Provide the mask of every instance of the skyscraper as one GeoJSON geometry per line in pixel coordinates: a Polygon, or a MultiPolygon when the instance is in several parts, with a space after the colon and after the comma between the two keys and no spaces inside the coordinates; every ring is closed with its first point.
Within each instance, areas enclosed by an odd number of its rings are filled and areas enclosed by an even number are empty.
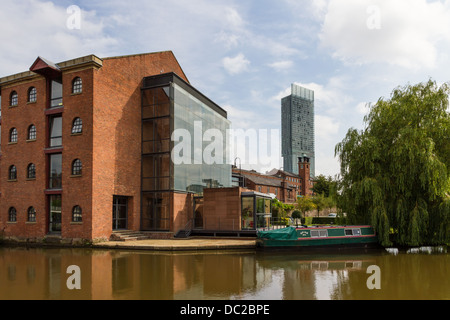
{"type": "Polygon", "coordinates": [[[290,95],[282,99],[282,154],[284,161],[284,170],[298,175],[299,171],[298,163],[300,158],[306,157],[310,159],[311,167],[310,176],[315,177],[315,149],[314,110],[314,91],[305,88],[292,83],[290,95]]]}

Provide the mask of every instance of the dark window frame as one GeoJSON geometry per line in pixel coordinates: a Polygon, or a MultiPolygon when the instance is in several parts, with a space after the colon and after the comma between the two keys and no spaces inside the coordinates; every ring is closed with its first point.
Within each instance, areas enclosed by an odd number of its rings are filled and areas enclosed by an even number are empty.
{"type": "Polygon", "coordinates": [[[9,181],[16,181],[17,179],[17,167],[14,165],[12,165],[9,167],[8,174],[9,181]]]}
{"type": "Polygon", "coordinates": [[[63,130],[63,120],[61,115],[56,115],[58,116],[51,117],[49,120],[50,124],[49,141],[49,147],[60,147],[62,146],[63,130]],[[54,124],[55,119],[57,119],[60,118],[61,120],[61,135],[59,136],[53,136],[54,127],[55,123],[54,124]],[[58,143],[55,143],[56,140],[56,142],[61,141],[58,145],[58,143]]]}
{"type": "Polygon", "coordinates": [[[79,159],[75,159],[72,163],[72,175],[75,176],[81,176],[82,174],[82,161],[79,159]]]}
{"type": "Polygon", "coordinates": [[[15,127],[10,129],[9,138],[9,143],[17,143],[18,141],[18,132],[16,128],[15,127]]]}
{"type": "Polygon", "coordinates": [[[34,163],[30,163],[27,168],[27,179],[36,179],[36,167],[34,163]]]}
{"type": "Polygon", "coordinates": [[[74,119],[72,123],[72,134],[81,134],[83,131],[83,123],[81,118],[79,117],[78,117],[74,119]]]}
{"type": "Polygon", "coordinates": [[[72,212],[72,222],[79,223],[83,222],[82,221],[82,208],[78,205],[77,205],[73,207],[72,212]]]}
{"type": "Polygon", "coordinates": [[[28,133],[27,140],[29,141],[33,141],[37,139],[37,130],[35,125],[33,124],[28,127],[28,133]]]}
{"type": "Polygon", "coordinates": [[[27,211],[27,222],[36,222],[36,209],[33,207],[29,207],[27,211]]]}
{"type": "Polygon", "coordinates": [[[61,189],[62,187],[62,154],[60,153],[56,153],[54,154],[50,154],[49,157],[49,189],[61,189]],[[52,163],[53,158],[57,158],[56,157],[60,158],[60,162],[55,162],[56,167],[54,168],[52,167],[53,161],[52,163]],[[57,169],[61,170],[61,172],[52,172],[52,170],[56,170],[57,169]]]}
{"type": "Polygon", "coordinates": [[[10,106],[13,107],[18,106],[18,95],[16,91],[12,91],[10,95],[10,106]]]}
{"type": "Polygon", "coordinates": [[[37,100],[37,89],[34,87],[30,87],[28,91],[28,103],[35,103],[37,100]]]}
{"type": "Polygon", "coordinates": [[[11,207],[10,209],[9,207],[8,214],[8,222],[17,222],[17,209],[16,211],[15,207],[11,207]]]}
{"type": "Polygon", "coordinates": [[[72,82],[72,94],[81,94],[83,92],[83,88],[82,79],[79,77],[75,77],[72,82]]]}

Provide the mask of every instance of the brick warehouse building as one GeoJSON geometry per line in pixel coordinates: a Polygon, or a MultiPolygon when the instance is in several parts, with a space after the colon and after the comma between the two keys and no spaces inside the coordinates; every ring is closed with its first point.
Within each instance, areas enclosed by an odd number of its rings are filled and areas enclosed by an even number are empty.
{"type": "Polygon", "coordinates": [[[150,231],[171,234],[184,227],[195,206],[194,193],[201,193],[204,188],[231,187],[231,166],[211,166],[207,167],[175,165],[169,160],[173,144],[170,140],[174,127],[182,127],[192,133],[191,119],[203,119],[207,130],[208,126],[225,130],[229,127],[226,112],[192,87],[171,51],[100,59],[92,55],[55,64],[40,57],[32,64],[29,71],[5,77],[0,79],[1,116],[0,195],[0,236],[34,239],[43,239],[50,235],[65,239],[109,239],[114,230],[124,229],[150,231]]]}
{"type": "Polygon", "coordinates": [[[259,173],[254,170],[243,170],[234,166],[232,170],[233,181],[232,182],[234,186],[239,186],[262,193],[270,194],[281,202],[291,204],[296,203],[298,197],[303,196],[313,196],[314,181],[311,179],[309,158],[306,157],[298,158],[298,170],[299,174],[296,174],[275,168],[266,174],[259,173]]]}

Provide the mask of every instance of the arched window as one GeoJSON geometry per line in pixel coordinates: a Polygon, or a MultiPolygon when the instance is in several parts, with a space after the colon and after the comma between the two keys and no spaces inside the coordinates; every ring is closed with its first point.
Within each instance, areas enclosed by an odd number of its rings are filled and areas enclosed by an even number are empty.
{"type": "Polygon", "coordinates": [[[80,77],[75,77],[72,83],[72,92],[73,94],[77,94],[82,93],[82,81],[80,77]]]}
{"type": "Polygon", "coordinates": [[[8,174],[9,180],[17,180],[17,170],[15,166],[13,164],[11,167],[10,165],[9,172],[9,176],[8,174]]]}
{"type": "Polygon", "coordinates": [[[8,222],[17,222],[17,212],[15,208],[13,207],[11,207],[8,212],[8,222]]]}
{"type": "Polygon", "coordinates": [[[12,128],[10,131],[9,142],[12,143],[17,143],[18,141],[18,133],[16,128],[12,128]]]}
{"type": "Polygon", "coordinates": [[[72,175],[81,175],[82,173],[82,163],[80,159],[77,159],[73,161],[72,166],[72,175]]]}
{"type": "Polygon", "coordinates": [[[81,118],[75,118],[73,122],[72,130],[72,134],[77,134],[82,133],[83,129],[83,126],[81,118]]]}
{"type": "Polygon", "coordinates": [[[80,206],[74,206],[72,212],[72,222],[82,222],[82,210],[80,206]]]}
{"type": "Polygon", "coordinates": [[[10,106],[17,106],[18,104],[18,95],[16,91],[13,91],[10,96],[10,106]]]}
{"type": "Polygon", "coordinates": [[[34,207],[30,207],[28,210],[28,217],[27,221],[30,222],[36,222],[36,211],[34,207]]]}
{"type": "Polygon", "coordinates": [[[33,103],[37,101],[37,91],[35,87],[31,87],[28,92],[28,101],[29,103],[33,103]]]}
{"type": "Polygon", "coordinates": [[[28,133],[27,140],[36,140],[37,136],[37,131],[35,126],[34,125],[30,125],[28,129],[28,133]]]}
{"type": "Polygon", "coordinates": [[[27,170],[27,178],[30,179],[35,179],[36,177],[36,168],[35,164],[32,163],[28,165],[27,170]]]}

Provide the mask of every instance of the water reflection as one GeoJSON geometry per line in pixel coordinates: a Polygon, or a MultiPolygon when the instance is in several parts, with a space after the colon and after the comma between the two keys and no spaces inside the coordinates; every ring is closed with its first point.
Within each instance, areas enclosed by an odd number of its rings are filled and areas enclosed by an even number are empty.
{"type": "Polygon", "coordinates": [[[71,299],[108,300],[112,299],[163,300],[249,299],[270,300],[411,299],[450,299],[450,256],[445,249],[426,248],[405,252],[392,250],[345,254],[256,253],[252,251],[238,252],[172,253],[160,253],[74,249],[46,249],[0,248],[0,299],[55,299],[60,300],[71,299]],[[81,290],[68,290],[66,283],[68,278],[67,267],[77,265],[81,270],[81,290]],[[372,265],[380,266],[381,273],[381,290],[368,290],[366,283],[369,276],[367,269],[372,265]]]}

